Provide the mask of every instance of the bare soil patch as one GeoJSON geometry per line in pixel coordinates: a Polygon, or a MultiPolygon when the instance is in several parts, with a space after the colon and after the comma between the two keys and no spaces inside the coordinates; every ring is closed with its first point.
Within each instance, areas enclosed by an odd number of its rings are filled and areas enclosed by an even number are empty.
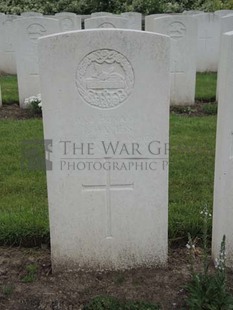
{"type": "Polygon", "coordinates": [[[17,120],[22,120],[29,119],[35,117],[41,117],[39,116],[34,116],[32,110],[28,109],[21,109],[17,103],[14,104],[8,105],[4,105],[1,107],[0,108],[0,120],[8,119],[17,120]]]}
{"type": "MultiPolygon", "coordinates": [[[[105,272],[101,273],[97,272],[91,273],[80,272],[63,274],[52,274],[51,270],[50,251],[45,249],[8,248],[0,247],[0,310],[31,310],[35,309],[46,310],[73,310],[80,309],[93,298],[99,295],[106,296],[106,295],[125,300],[145,301],[153,303],[160,303],[163,309],[186,309],[185,304],[186,295],[184,287],[190,279],[188,252],[184,249],[174,250],[170,250],[169,259],[167,266],[162,268],[147,269],[143,268],[121,272],[105,272]],[[27,266],[37,265],[37,269],[34,280],[25,284],[27,266]]],[[[229,282],[233,287],[233,275],[229,273],[229,282]]],[[[197,268],[201,263],[200,258],[197,258],[197,268]]]]}

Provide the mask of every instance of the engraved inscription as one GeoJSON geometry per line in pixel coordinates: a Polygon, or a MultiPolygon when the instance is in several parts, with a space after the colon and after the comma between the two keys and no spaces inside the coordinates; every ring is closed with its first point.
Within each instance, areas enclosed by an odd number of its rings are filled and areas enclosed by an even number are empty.
{"type": "Polygon", "coordinates": [[[97,27],[100,28],[116,28],[113,24],[108,22],[105,22],[101,24],[97,27]]]}
{"type": "Polygon", "coordinates": [[[114,191],[128,190],[132,190],[134,189],[134,185],[133,183],[129,184],[112,184],[110,178],[110,174],[109,170],[106,176],[106,184],[90,185],[82,185],[84,191],[90,191],[88,192],[99,191],[104,191],[106,196],[105,198],[106,202],[107,221],[106,238],[109,239],[113,237],[112,234],[112,219],[111,200],[111,191],[116,190],[114,191]]]}
{"type": "Polygon", "coordinates": [[[169,30],[168,34],[172,39],[177,40],[182,39],[186,34],[186,27],[183,23],[179,22],[174,22],[169,25],[169,30]]]}
{"type": "Polygon", "coordinates": [[[34,42],[37,42],[37,39],[42,36],[46,34],[46,30],[45,27],[39,24],[35,23],[36,24],[31,24],[29,27],[28,25],[27,32],[30,40],[34,42]]]}
{"type": "Polygon", "coordinates": [[[115,50],[101,49],[93,52],[84,57],[78,66],[76,74],[76,83],[79,93],[86,102],[92,106],[103,109],[109,109],[117,107],[129,97],[134,86],[134,74],[132,66],[125,56],[115,50]]]}

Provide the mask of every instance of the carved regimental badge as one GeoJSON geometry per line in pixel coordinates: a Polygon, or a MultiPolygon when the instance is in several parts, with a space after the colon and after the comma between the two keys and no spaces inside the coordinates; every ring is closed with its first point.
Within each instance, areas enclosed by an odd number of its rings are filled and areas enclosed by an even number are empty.
{"type": "Polygon", "coordinates": [[[183,23],[179,22],[174,22],[170,24],[169,27],[168,35],[173,39],[176,40],[182,39],[186,34],[186,27],[183,23]]]}
{"type": "Polygon", "coordinates": [[[33,23],[35,24],[32,24],[27,27],[27,31],[29,39],[34,42],[37,43],[38,38],[46,34],[46,30],[45,27],[37,23],[33,23]]]}
{"type": "Polygon", "coordinates": [[[104,109],[110,109],[118,106],[124,102],[129,97],[134,85],[134,73],[131,65],[127,58],[117,51],[108,49],[102,49],[92,52],[84,57],[77,68],[76,79],[76,83],[79,93],[86,102],[92,106],[104,109]]]}

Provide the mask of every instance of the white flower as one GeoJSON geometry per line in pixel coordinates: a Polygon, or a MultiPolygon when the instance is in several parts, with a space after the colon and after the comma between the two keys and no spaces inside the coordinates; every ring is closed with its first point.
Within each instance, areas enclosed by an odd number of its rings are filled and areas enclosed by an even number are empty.
{"type": "Polygon", "coordinates": [[[188,244],[186,244],[186,248],[189,249],[191,249],[191,246],[188,244]]]}

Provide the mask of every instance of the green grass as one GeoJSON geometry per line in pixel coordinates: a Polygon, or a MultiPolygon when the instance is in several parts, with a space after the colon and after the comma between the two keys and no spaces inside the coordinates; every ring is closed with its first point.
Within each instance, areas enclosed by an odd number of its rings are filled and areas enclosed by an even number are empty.
{"type": "Polygon", "coordinates": [[[37,119],[23,121],[14,121],[6,120],[0,122],[0,159],[0,195],[1,199],[0,204],[0,244],[8,243],[9,244],[22,244],[34,245],[46,240],[49,234],[48,219],[46,181],[45,173],[41,171],[37,172],[27,172],[21,170],[21,141],[33,139],[42,139],[43,134],[42,129],[42,121],[37,119]]]}
{"type": "Polygon", "coordinates": [[[18,93],[17,78],[16,76],[0,76],[0,82],[2,93],[2,100],[3,104],[7,104],[18,103],[19,101],[18,93]]]}
{"type": "Polygon", "coordinates": [[[213,198],[214,164],[215,148],[216,116],[196,117],[188,117],[173,115],[171,117],[170,142],[170,162],[169,207],[169,237],[173,240],[186,239],[188,231],[193,236],[200,235],[202,228],[202,222],[200,212],[206,203],[212,210],[213,198]]]}
{"type": "Polygon", "coordinates": [[[197,73],[196,86],[196,96],[195,96],[197,101],[205,101],[203,102],[215,101],[216,99],[216,90],[217,78],[217,74],[215,73],[197,73]]]}
{"type": "MultiPolygon", "coordinates": [[[[171,115],[170,150],[170,186],[169,190],[170,194],[169,213],[169,237],[173,240],[180,240],[186,243],[188,231],[194,236],[200,234],[202,227],[199,213],[206,202],[212,208],[213,187],[216,116],[196,117],[190,117],[171,115]]],[[[0,244],[39,244],[46,241],[49,235],[48,216],[48,209],[46,189],[46,178],[44,172],[31,172],[21,171],[20,163],[21,155],[21,140],[42,139],[42,122],[39,118],[20,121],[5,120],[0,122],[0,173],[0,244]]]]}

